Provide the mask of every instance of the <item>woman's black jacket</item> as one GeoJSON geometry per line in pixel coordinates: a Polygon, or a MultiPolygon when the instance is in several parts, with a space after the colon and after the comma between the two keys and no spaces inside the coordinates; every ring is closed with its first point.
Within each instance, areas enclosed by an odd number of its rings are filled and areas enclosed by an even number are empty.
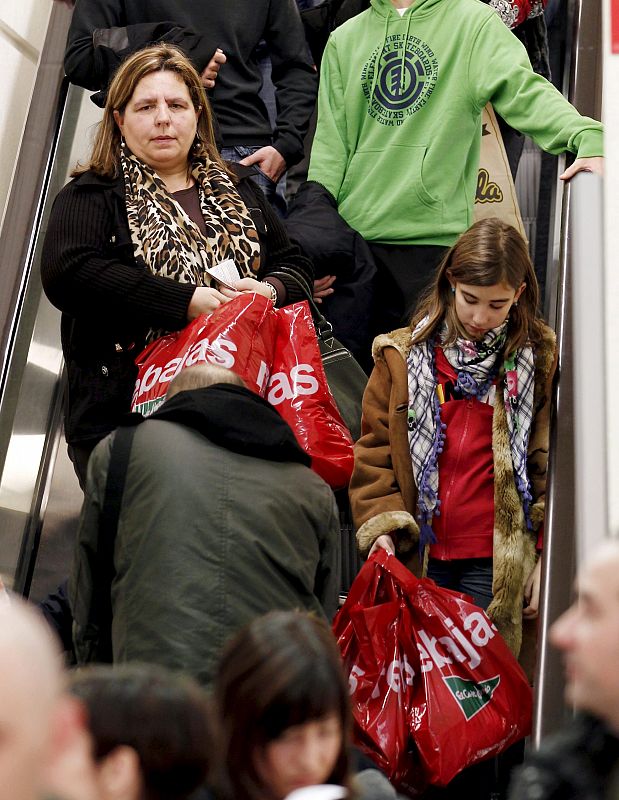
{"type": "MultiPolygon", "coordinates": [[[[49,299],[62,313],[61,330],[62,346],[68,374],[68,385],[65,400],[65,436],[70,445],[92,445],[116,428],[119,420],[129,409],[137,371],[134,360],[144,347],[148,329],[181,330],[187,323],[187,311],[195,286],[156,276],[134,258],[126,211],[123,178],[110,179],[86,172],[66,185],[56,198],[51,214],[43,248],[41,268],[43,287],[49,299]]],[[[297,275],[311,285],[313,280],[313,266],[289,240],[281,222],[251,179],[252,168],[231,165],[239,178],[237,189],[248,207],[259,234],[261,249],[261,266],[257,277],[263,280],[272,270],[297,275]]],[[[286,289],[286,304],[304,299],[296,282],[279,276],[286,289]]]]}

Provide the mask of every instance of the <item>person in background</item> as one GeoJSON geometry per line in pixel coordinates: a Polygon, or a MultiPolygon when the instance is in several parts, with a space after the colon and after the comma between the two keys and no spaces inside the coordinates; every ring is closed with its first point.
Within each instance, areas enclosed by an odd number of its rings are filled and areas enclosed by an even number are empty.
{"type": "Polygon", "coordinates": [[[251,168],[224,164],[216,149],[209,105],[198,73],[179,49],[162,43],[134,54],[122,63],[110,85],[104,114],[87,164],[74,170],[74,179],[60,191],[52,209],[42,253],[42,282],[49,300],[62,311],[62,344],[68,375],[65,415],[65,434],[76,473],[83,486],[88,458],[95,444],[116,427],[122,414],[128,411],[137,373],[135,358],[145,345],[160,333],[179,330],[201,313],[210,313],[241,292],[257,292],[282,305],[304,299],[295,276],[312,285],[312,265],[289,240],[281,222],[248,176],[251,168]],[[233,291],[217,285],[204,270],[231,257],[242,277],[233,291]],[[279,277],[268,277],[277,270],[279,277]]]}
{"type": "MultiPolygon", "coordinates": [[[[551,75],[548,39],[544,10],[547,0],[483,0],[495,9],[503,21],[524,46],[530,61],[533,71],[550,81],[551,75]]],[[[515,180],[524,145],[524,136],[505,122],[502,117],[497,116],[513,179],[515,180]]]]}
{"type": "Polygon", "coordinates": [[[395,790],[379,770],[368,768],[352,776],[350,738],[352,721],[347,683],[337,645],[328,626],[316,617],[296,611],[270,613],[251,622],[228,641],[218,665],[212,691],[212,718],[215,735],[215,755],[209,783],[214,800],[283,800],[291,793],[314,785],[329,784],[340,786],[362,800],[396,800],[395,790]]]}
{"type": "Polygon", "coordinates": [[[78,0],[74,10],[65,53],[65,70],[71,82],[89,89],[102,90],[102,99],[113,75],[124,58],[145,46],[158,42],[178,44],[192,61],[207,88],[212,89],[212,103],[221,136],[224,158],[255,166],[259,172],[258,178],[269,200],[273,199],[277,182],[287,168],[303,158],[303,141],[315,103],[317,87],[317,76],[305,42],[302,23],[294,0],[245,0],[233,4],[216,1],[172,0],[157,3],[141,0],[78,0]],[[273,127],[259,93],[263,82],[256,48],[261,40],[268,42],[272,64],[272,79],[276,90],[277,116],[273,127]]]}
{"type": "Polygon", "coordinates": [[[577,598],[573,604],[550,628],[550,642],[563,653],[566,684],[565,693],[566,701],[579,712],[575,719],[559,732],[545,739],[538,751],[528,756],[523,767],[514,776],[509,796],[511,800],[611,800],[619,796],[619,618],[619,543],[608,540],[587,559],[579,573],[576,586],[577,598]]]}
{"type": "Polygon", "coordinates": [[[210,365],[184,368],[172,381],[163,405],[135,428],[126,475],[114,474],[114,484],[123,488],[113,549],[106,521],[109,509],[106,492],[116,432],[99,444],[92,453],[68,596],[74,619],[74,643],[79,665],[110,658],[116,663],[142,661],[182,670],[206,685],[212,680],[219,654],[227,637],[254,617],[274,609],[305,608],[330,619],[337,609],[339,582],[339,516],[331,488],[309,468],[309,458],[300,448],[291,429],[274,408],[246,387],[232,371],[210,365]],[[111,598],[111,621],[101,614],[100,598],[111,598]]]}
{"type": "MultiPolygon", "coordinates": [[[[522,43],[526,49],[533,71],[547,79],[551,78],[549,58],[548,40],[544,12],[545,0],[482,0],[495,9],[505,24],[522,43]]],[[[524,136],[505,122],[502,117],[497,116],[513,179],[515,179],[524,144],[524,136]]],[[[369,7],[371,0],[345,0],[336,19],[336,24],[341,24],[345,19],[369,7]]]]}
{"type": "MultiPolygon", "coordinates": [[[[516,657],[521,647],[523,619],[535,619],[538,611],[541,563],[537,556],[542,543],[539,531],[544,514],[551,386],[556,365],[555,335],[537,316],[538,288],[526,243],[515,229],[495,218],[478,221],[456,241],[441,263],[433,283],[408,327],[377,337],[373,346],[375,365],[363,399],[362,435],[355,446],[355,466],[350,486],[350,501],[362,555],[381,547],[391,553],[427,555],[427,575],[441,586],[471,595],[475,604],[486,610],[516,657]]],[[[478,798],[486,797],[479,785],[463,787],[458,776],[453,795],[475,791],[478,798]]]]}
{"type": "Polygon", "coordinates": [[[510,126],[531,136],[540,147],[554,153],[573,152],[578,158],[561,176],[565,181],[580,170],[602,171],[602,124],[580,115],[546,80],[532,71],[525,49],[492,8],[473,0],[372,0],[370,8],[346,22],[331,34],[321,65],[317,128],[310,160],[308,178],[321,184],[334,196],[341,217],[369,242],[377,270],[372,333],[384,333],[399,325],[416,303],[449,246],[471,225],[478,176],[482,111],[488,101],[510,126]]]}
{"type": "MultiPolygon", "coordinates": [[[[375,292],[381,292],[380,285],[376,288],[374,259],[367,243],[359,244],[360,235],[344,222],[337,212],[337,203],[331,192],[315,182],[298,183],[289,194],[294,197],[288,208],[286,226],[290,236],[312,260],[316,271],[315,301],[323,304],[321,310],[333,325],[337,338],[349,348],[364,367],[371,371],[372,310],[375,292]],[[357,237],[354,246],[349,245],[351,232],[357,237]]],[[[505,23],[525,46],[534,71],[549,79],[550,73],[547,37],[542,2],[526,0],[491,0],[489,4],[496,9],[505,23]]],[[[329,32],[372,6],[370,0],[330,0],[312,11],[304,10],[302,14],[316,63],[320,63],[329,32]]],[[[514,179],[524,146],[524,136],[497,117],[514,179]]],[[[306,148],[310,150],[316,123],[315,117],[306,141],[306,148]]],[[[287,178],[290,186],[297,165],[287,178]]],[[[307,163],[303,179],[307,177],[307,163]]]]}
{"type": "MultiPolygon", "coordinates": [[[[139,664],[113,668],[97,667],[81,670],[73,676],[69,686],[70,694],[78,700],[85,712],[90,743],[87,766],[97,800],[188,800],[204,782],[209,767],[211,743],[206,697],[198,685],[188,678],[151,665],[139,664]]],[[[75,786],[75,775],[67,769],[63,776],[64,787],[56,785],[66,800],[79,800],[80,795],[75,786]]]]}
{"type": "MultiPolygon", "coordinates": [[[[33,608],[12,595],[10,601],[5,597],[0,605],[0,650],[2,657],[0,668],[0,800],[43,800],[50,788],[59,763],[75,753],[76,745],[83,754],[83,716],[77,704],[65,695],[61,653],[57,643],[44,620],[33,608]]],[[[81,800],[98,800],[87,792],[85,784],[81,800]]]]}
{"type": "MultiPolygon", "coordinates": [[[[277,184],[274,204],[281,217],[286,218],[287,212],[287,196],[289,195],[288,178],[292,178],[294,187],[293,193],[299,185],[307,176],[307,171],[309,160],[309,152],[311,145],[311,136],[315,127],[315,108],[313,108],[303,143],[303,156],[296,164],[292,165],[290,170],[281,177],[277,184]]],[[[276,89],[272,77],[272,65],[269,44],[263,40],[258,45],[257,54],[263,80],[260,95],[266,107],[272,127],[276,127],[277,115],[277,98],[276,89]]],[[[303,18],[303,13],[315,6],[315,0],[294,0],[303,18]]]]}

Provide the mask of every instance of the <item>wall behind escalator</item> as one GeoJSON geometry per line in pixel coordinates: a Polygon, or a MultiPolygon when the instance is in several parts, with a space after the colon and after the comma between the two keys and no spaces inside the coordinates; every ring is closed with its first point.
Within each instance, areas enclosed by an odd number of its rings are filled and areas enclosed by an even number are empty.
{"type": "Polygon", "coordinates": [[[47,29],[52,4],[51,0],[0,0],[0,201],[0,220],[2,219],[33,89],[39,57],[47,29]]]}

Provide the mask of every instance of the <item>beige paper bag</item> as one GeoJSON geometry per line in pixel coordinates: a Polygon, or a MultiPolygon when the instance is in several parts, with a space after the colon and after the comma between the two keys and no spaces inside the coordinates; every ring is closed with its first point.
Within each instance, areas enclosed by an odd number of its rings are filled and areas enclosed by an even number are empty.
{"type": "Polygon", "coordinates": [[[497,217],[516,228],[526,240],[525,232],[507,156],[496,117],[491,105],[487,104],[482,113],[482,135],[479,170],[473,216],[475,221],[491,217],[497,217]]]}

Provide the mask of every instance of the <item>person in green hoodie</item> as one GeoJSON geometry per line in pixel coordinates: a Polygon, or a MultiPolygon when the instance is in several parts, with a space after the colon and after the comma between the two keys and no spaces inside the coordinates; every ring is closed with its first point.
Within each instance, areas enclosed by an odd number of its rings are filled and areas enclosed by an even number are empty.
{"type": "Polygon", "coordinates": [[[509,125],[531,137],[543,149],[555,154],[570,151],[578,157],[560,177],[565,181],[581,170],[602,173],[603,131],[601,123],[580,115],[548,81],[533,72],[524,48],[492,7],[474,0],[371,0],[371,7],[332,32],[322,60],[317,124],[308,177],[324,186],[336,200],[340,215],[369,242],[377,267],[373,335],[394,329],[415,302],[447,247],[472,224],[482,130],[480,114],[488,101],[509,125]]]}

